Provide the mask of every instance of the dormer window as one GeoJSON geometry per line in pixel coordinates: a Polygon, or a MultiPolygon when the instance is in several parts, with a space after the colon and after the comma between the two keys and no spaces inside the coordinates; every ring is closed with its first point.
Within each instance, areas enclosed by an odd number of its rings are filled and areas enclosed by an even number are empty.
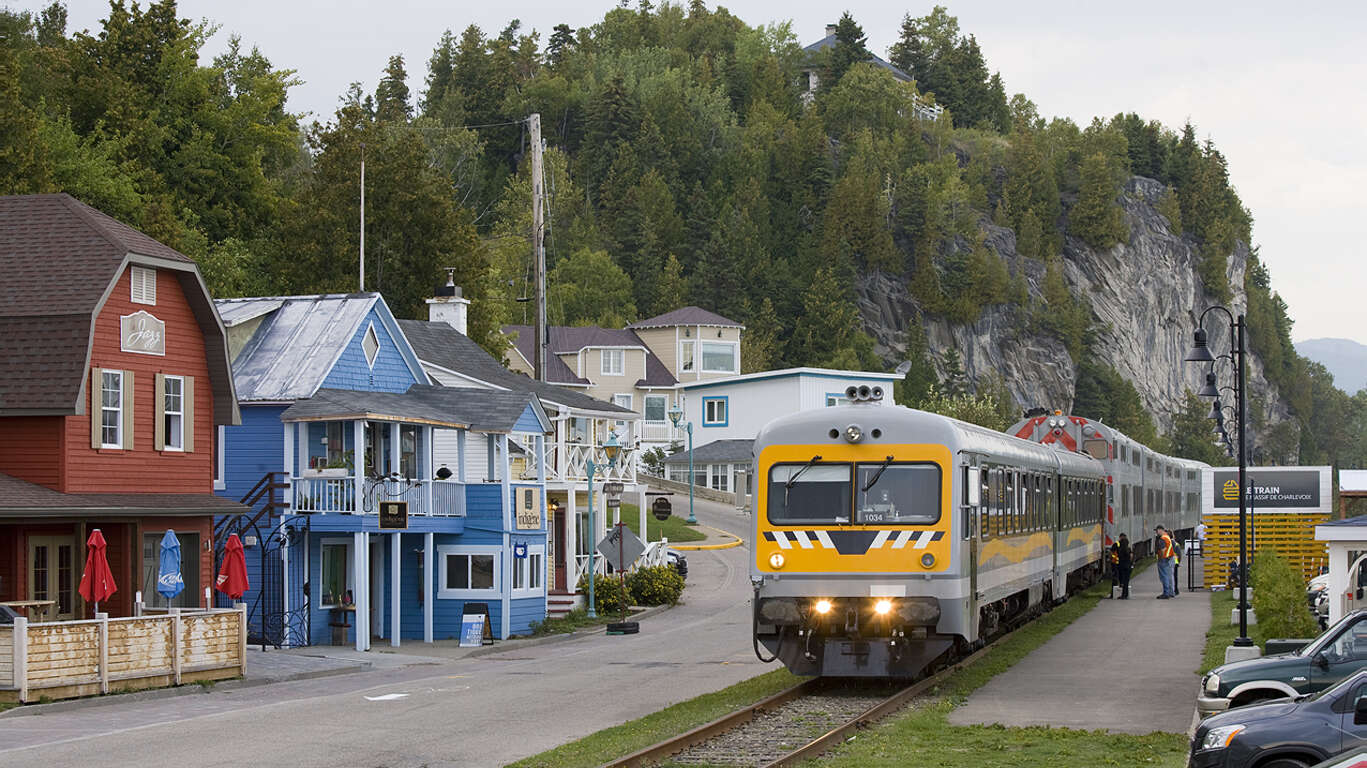
{"type": "Polygon", "coordinates": [[[601,375],[619,376],[624,375],[624,349],[602,349],[601,375]]]}
{"type": "Polygon", "coordinates": [[[373,369],[376,360],[380,349],[380,344],[376,333],[372,324],[367,329],[362,341],[362,347],[368,366],[373,369]]]}
{"type": "Polygon", "coordinates": [[[141,304],[156,305],[156,270],[137,266],[132,266],[130,270],[131,302],[141,304]]]}

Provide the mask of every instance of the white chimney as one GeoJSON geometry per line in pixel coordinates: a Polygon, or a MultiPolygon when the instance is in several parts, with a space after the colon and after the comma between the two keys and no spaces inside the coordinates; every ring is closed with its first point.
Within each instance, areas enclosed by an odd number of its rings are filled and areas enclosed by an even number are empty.
{"type": "Polygon", "coordinates": [[[826,27],[826,36],[830,37],[835,35],[837,31],[837,24],[828,24],[826,27]]]}
{"type": "Polygon", "coordinates": [[[446,285],[437,288],[435,297],[425,300],[429,307],[429,320],[446,323],[462,334],[467,335],[467,318],[470,301],[462,297],[462,288],[454,284],[454,269],[448,269],[448,280],[446,285]]]}

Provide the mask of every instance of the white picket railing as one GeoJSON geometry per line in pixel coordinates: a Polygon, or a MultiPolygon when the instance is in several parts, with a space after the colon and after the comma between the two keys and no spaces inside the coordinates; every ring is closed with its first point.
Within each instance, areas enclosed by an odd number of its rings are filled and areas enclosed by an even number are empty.
{"type": "MultiPolygon", "coordinates": [[[[623,447],[614,466],[610,467],[602,454],[602,447],[584,443],[558,443],[548,447],[548,464],[546,468],[546,477],[549,482],[587,482],[587,462],[591,455],[595,460],[595,483],[602,481],[616,481],[632,484],[636,483],[637,469],[636,452],[634,448],[623,447]]],[[[533,479],[539,476],[538,457],[532,451],[528,455],[527,466],[523,474],[523,479],[533,479]]]]}
{"type": "MultiPolygon", "coordinates": [[[[466,514],[464,484],[449,480],[400,480],[383,482],[366,482],[364,492],[364,501],[359,513],[377,515],[380,501],[408,501],[410,515],[429,516],[462,516],[466,514]]],[[[356,479],[349,477],[292,477],[292,505],[293,511],[303,513],[333,513],[356,514],[356,479]]]]}

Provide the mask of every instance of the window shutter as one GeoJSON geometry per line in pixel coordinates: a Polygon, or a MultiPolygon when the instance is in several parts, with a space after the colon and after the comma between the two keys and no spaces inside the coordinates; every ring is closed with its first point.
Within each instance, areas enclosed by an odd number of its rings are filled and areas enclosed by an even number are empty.
{"type": "Polygon", "coordinates": [[[91,368],[90,384],[91,447],[98,450],[102,444],[102,435],[101,431],[102,423],[101,411],[102,397],[102,368],[91,368]]]}
{"type": "Polygon", "coordinates": [[[122,376],[123,400],[122,416],[123,420],[123,450],[133,450],[134,444],[134,404],[135,380],[133,371],[124,371],[122,376]]]}
{"type": "Polygon", "coordinates": [[[165,375],[161,373],[155,373],[154,425],[154,450],[161,451],[165,449],[165,375]]]}
{"type": "Polygon", "coordinates": [[[183,377],[182,406],[182,430],[183,434],[182,441],[183,451],[188,453],[194,451],[194,432],[195,426],[194,403],[194,378],[188,375],[183,377]]]}

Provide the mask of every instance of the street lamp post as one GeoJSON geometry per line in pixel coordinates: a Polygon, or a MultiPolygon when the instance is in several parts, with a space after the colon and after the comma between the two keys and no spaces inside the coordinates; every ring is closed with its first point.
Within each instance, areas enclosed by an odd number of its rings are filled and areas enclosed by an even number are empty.
{"type": "Polygon", "coordinates": [[[692,429],[693,425],[691,421],[680,423],[683,413],[679,405],[675,403],[668,413],[669,417],[676,428],[683,426],[687,434],[689,462],[688,482],[689,488],[689,515],[686,522],[691,525],[697,523],[694,511],[694,485],[695,481],[693,459],[693,444],[692,429]]]}
{"type": "MultiPolygon", "coordinates": [[[[1201,313],[1194,336],[1194,345],[1184,360],[1191,362],[1213,363],[1217,358],[1210,353],[1203,324],[1209,312],[1218,310],[1228,318],[1230,326],[1231,358],[1235,368],[1236,426],[1238,432],[1240,564],[1239,636],[1234,641],[1234,647],[1252,647],[1254,642],[1248,637],[1247,620],[1247,589],[1248,571],[1247,532],[1247,463],[1245,334],[1246,330],[1245,316],[1241,314],[1236,317],[1224,306],[1213,305],[1201,313]]],[[[1219,390],[1215,385],[1215,375],[1213,370],[1207,374],[1206,384],[1197,395],[1218,398],[1219,390]]]]}
{"type": "MultiPolygon", "coordinates": [[[[593,489],[594,477],[598,467],[593,457],[595,452],[590,450],[586,466],[588,493],[588,542],[589,548],[588,575],[588,596],[587,617],[597,618],[595,603],[596,537],[596,519],[593,500],[593,489]]],[[[607,460],[607,470],[615,467],[620,448],[615,432],[610,432],[608,439],[601,448],[607,460]]]]}

